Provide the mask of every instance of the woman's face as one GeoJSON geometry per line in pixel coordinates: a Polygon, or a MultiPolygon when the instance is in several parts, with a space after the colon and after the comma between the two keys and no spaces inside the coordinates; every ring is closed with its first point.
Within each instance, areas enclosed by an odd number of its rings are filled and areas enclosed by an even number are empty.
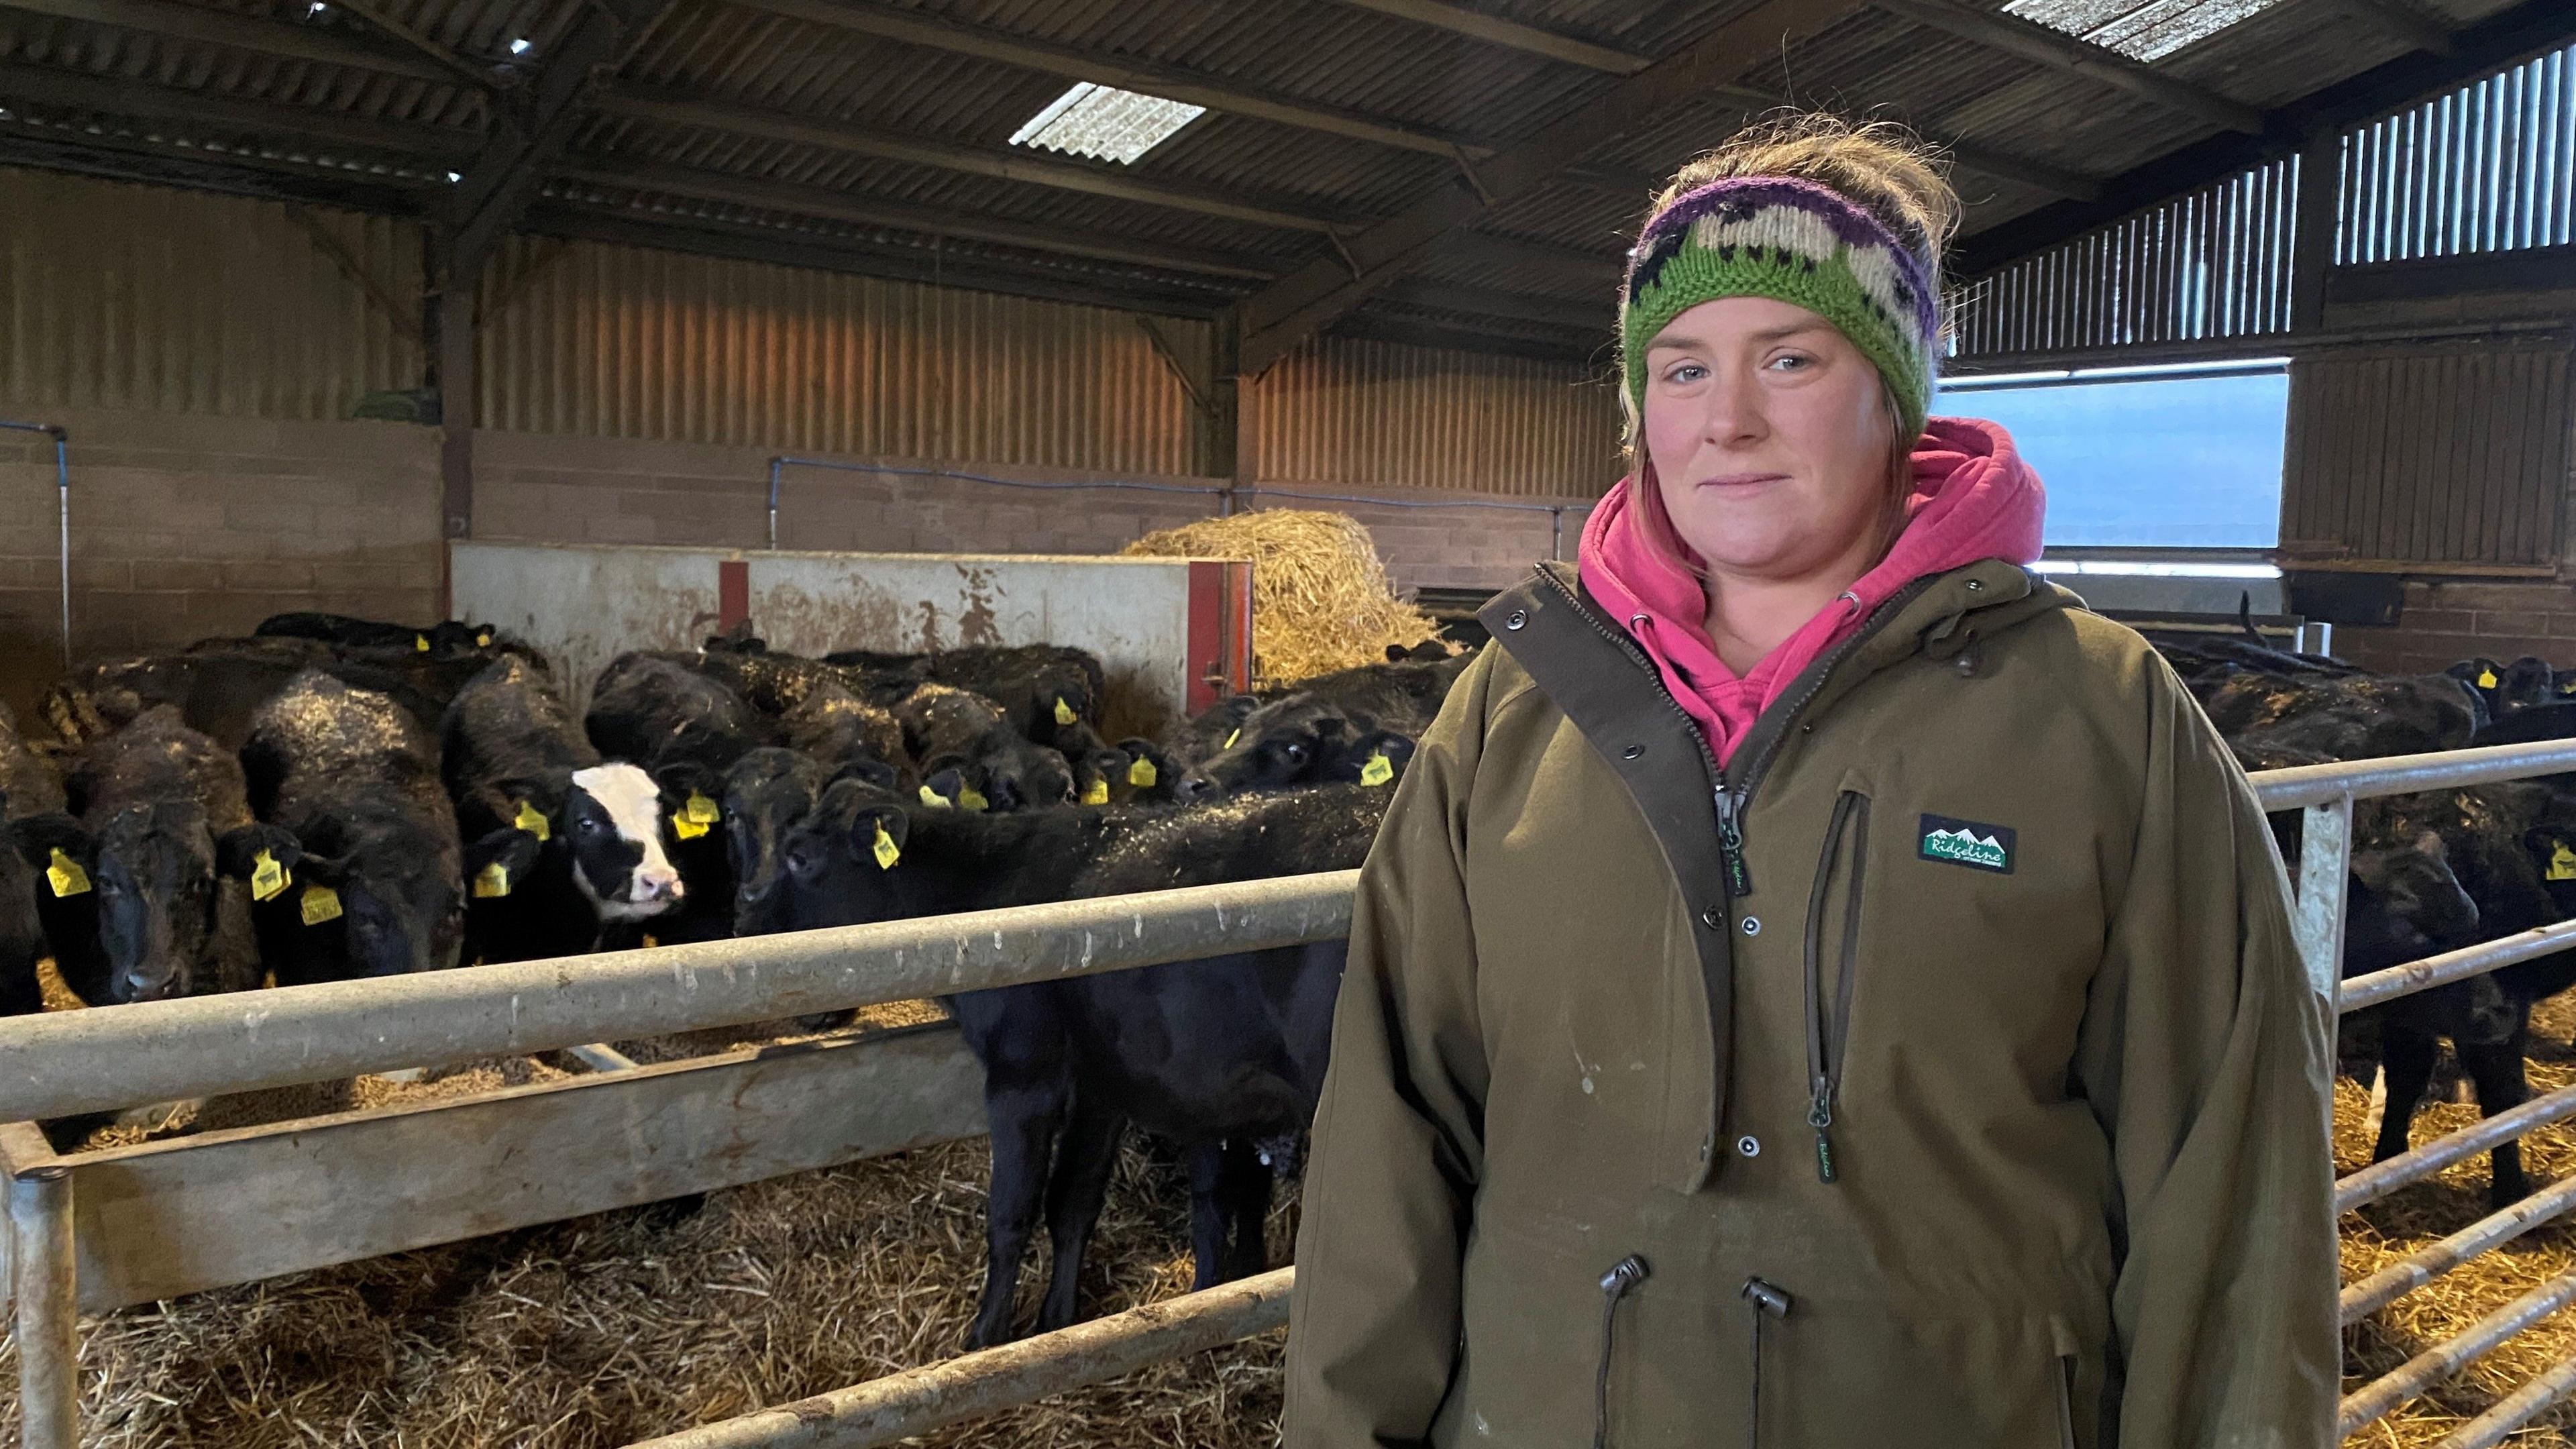
{"type": "Polygon", "coordinates": [[[1734,297],[1704,302],[1679,314],[1649,342],[1641,434],[1674,529],[1714,573],[1769,580],[1799,580],[1876,552],[1888,502],[1893,425],[1877,369],[1833,325],[1801,306],[1766,298],[1734,297]]]}

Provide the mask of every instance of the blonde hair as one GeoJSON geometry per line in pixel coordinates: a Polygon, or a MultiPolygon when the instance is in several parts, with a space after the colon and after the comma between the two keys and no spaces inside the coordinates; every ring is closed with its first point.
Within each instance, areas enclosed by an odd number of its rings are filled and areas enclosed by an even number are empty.
{"type": "MultiPolygon", "coordinates": [[[[1888,121],[1856,123],[1826,112],[1788,112],[1759,119],[1712,149],[1685,163],[1658,193],[1645,216],[1660,212],[1681,194],[1717,181],[1746,177],[1790,177],[1823,186],[1871,214],[1920,257],[1936,300],[1943,291],[1941,256],[1958,227],[1963,206],[1938,153],[1907,128],[1888,121]]],[[[1624,387],[1620,391],[1630,472],[1638,484],[1648,540],[1658,546],[1681,546],[1643,456],[1640,410],[1624,387]]],[[[1890,464],[1890,544],[1911,482],[1911,438],[1904,437],[1896,399],[1882,388],[1895,437],[1890,464]]]]}

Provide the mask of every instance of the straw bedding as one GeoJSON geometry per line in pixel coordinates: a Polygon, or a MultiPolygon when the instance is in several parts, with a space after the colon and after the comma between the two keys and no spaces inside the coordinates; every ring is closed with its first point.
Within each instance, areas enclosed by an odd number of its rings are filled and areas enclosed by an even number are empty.
{"type": "Polygon", "coordinates": [[[1437,622],[1395,593],[1367,528],[1347,514],[1313,510],[1269,509],[1210,519],[1145,535],[1121,551],[1127,555],[1251,559],[1252,563],[1254,672],[1259,685],[1280,685],[1359,665],[1384,662],[1387,645],[1411,646],[1436,637],[1437,622]]]}
{"type": "MultiPolygon", "coordinates": [[[[126,1310],[86,1325],[84,1362],[93,1445],[112,1446],[403,1445],[593,1449],[825,1390],[952,1355],[970,1318],[980,1277],[985,1148],[972,1140],[737,1189],[126,1310]]],[[[1166,1445],[1233,1449],[1275,1442],[1280,1336],[1274,1335],[935,1435],[921,1443],[1105,1449],[1166,1445]]],[[[2346,1332],[2347,1394],[2576,1263],[2576,1230],[2548,1226],[2439,1278],[2346,1332]]],[[[1186,1186],[1177,1168],[1131,1148],[1123,1160],[1095,1250],[1088,1299],[1110,1312],[1187,1290],[1186,1186]]],[[[2424,1449],[2576,1347],[2576,1311],[2548,1320],[2348,1442],[2371,1449],[2424,1449]]],[[[2347,1282],[2484,1216],[2487,1164],[2481,1155],[2345,1219],[2341,1254],[2347,1282]]],[[[2576,994],[2543,1004],[2535,1016],[2530,1072],[2535,1093],[2576,1083],[2576,994]]],[[[2337,1174],[2367,1163],[2366,1086],[2346,1078],[2336,1087],[2337,1174]]],[[[2576,1172],[2576,1132],[2558,1125],[2526,1138],[2525,1161],[2535,1184],[2576,1172]]],[[[489,1089],[515,1072],[553,1069],[495,1063],[402,1091],[489,1089]]],[[[2470,1124],[2476,1108],[2444,1099],[2420,1111],[2415,1141],[2470,1124]]],[[[0,1337],[0,1443],[15,1438],[15,1348],[0,1337]]],[[[2576,1404],[2554,1410],[2512,1444],[2561,1444],[2576,1436],[2576,1404]]],[[[1272,1217],[1273,1261],[1286,1260],[1292,1207],[1272,1217]]],[[[1021,1312],[1032,1314],[1041,1275],[1033,1252],[1021,1312]]]]}

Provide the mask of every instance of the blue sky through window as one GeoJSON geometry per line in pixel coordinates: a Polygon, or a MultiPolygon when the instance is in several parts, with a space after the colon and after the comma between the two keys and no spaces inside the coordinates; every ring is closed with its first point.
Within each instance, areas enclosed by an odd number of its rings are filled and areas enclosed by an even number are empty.
{"type": "Polygon", "coordinates": [[[2287,398],[2287,375],[2277,368],[2210,375],[2059,380],[1986,386],[1967,378],[1941,389],[1933,409],[1938,414],[1983,417],[2003,424],[2039,474],[2049,494],[2045,543],[2059,547],[2269,548],[2278,542],[2287,398]]]}

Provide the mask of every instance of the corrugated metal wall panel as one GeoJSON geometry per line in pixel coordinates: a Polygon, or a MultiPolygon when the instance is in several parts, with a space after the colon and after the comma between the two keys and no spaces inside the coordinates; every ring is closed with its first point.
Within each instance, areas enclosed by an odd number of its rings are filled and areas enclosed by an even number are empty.
{"type": "MultiPolygon", "coordinates": [[[[1057,467],[1188,473],[1193,412],[1185,392],[1129,313],[649,249],[514,237],[485,281],[482,424],[505,429],[1057,467]]],[[[1165,320],[1190,348],[1205,348],[1208,324],[1165,320]]]]}
{"type": "Polygon", "coordinates": [[[2569,349],[2562,338],[2543,345],[2479,345],[2324,357],[2293,363],[2284,493],[2284,554],[2397,562],[2548,566],[2557,559],[2559,519],[2570,480],[2571,373],[2569,349]]]}
{"type": "Polygon", "coordinates": [[[1576,366],[1362,340],[1326,338],[1289,355],[1243,393],[1248,469],[1260,480],[1392,485],[1540,496],[1596,496],[1620,475],[1618,407],[1605,375],[1576,366]]]}
{"type": "MultiPolygon", "coordinates": [[[[30,169],[0,169],[0,398],[19,406],[99,406],[303,420],[339,419],[367,391],[415,387],[421,377],[421,348],[279,204],[89,179],[30,169]]],[[[417,298],[420,292],[419,229],[388,218],[313,209],[306,214],[394,298],[417,298]]]]}

